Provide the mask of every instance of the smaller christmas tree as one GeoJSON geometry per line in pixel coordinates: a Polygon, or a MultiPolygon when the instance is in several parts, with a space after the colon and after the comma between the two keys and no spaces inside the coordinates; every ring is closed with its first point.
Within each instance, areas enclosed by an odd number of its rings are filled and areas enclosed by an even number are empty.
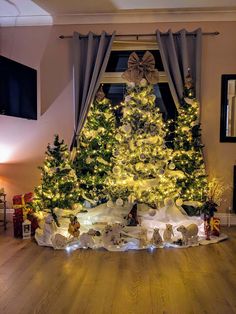
{"type": "Polygon", "coordinates": [[[186,78],[183,96],[175,126],[174,153],[172,161],[175,166],[175,169],[180,170],[185,174],[185,177],[178,179],[177,183],[181,188],[180,196],[185,201],[205,201],[207,190],[207,179],[202,150],[203,146],[201,143],[201,132],[199,118],[199,103],[195,96],[195,92],[191,76],[189,72],[186,78]]]}
{"type": "Polygon", "coordinates": [[[96,95],[95,99],[90,108],[85,126],[84,127],[79,138],[76,157],[74,161],[74,165],[78,179],[79,179],[81,195],[79,201],[83,203],[85,200],[94,205],[107,199],[104,187],[104,182],[107,176],[107,173],[111,170],[112,164],[111,165],[112,148],[116,141],[114,137],[114,133],[116,124],[115,114],[110,101],[106,98],[101,86],[96,95]]]}
{"type": "Polygon", "coordinates": [[[66,144],[64,144],[64,140],[59,141],[59,136],[55,134],[55,137],[53,145],[48,144],[44,164],[43,166],[38,168],[41,170],[41,185],[35,188],[35,195],[33,205],[36,210],[40,210],[49,209],[53,215],[54,219],[56,218],[53,210],[55,207],[62,208],[71,208],[76,201],[78,197],[78,189],[77,176],[70,163],[69,156],[68,148],[66,144]]]}

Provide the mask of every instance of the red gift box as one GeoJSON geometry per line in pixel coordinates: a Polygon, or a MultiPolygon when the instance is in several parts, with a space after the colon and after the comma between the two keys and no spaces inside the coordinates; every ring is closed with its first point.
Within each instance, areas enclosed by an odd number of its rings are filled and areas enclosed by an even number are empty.
{"type": "Polygon", "coordinates": [[[14,237],[22,237],[22,227],[23,217],[23,213],[22,215],[18,214],[14,214],[13,217],[13,223],[14,237]]]}
{"type": "Polygon", "coordinates": [[[28,215],[27,213],[27,218],[30,222],[31,220],[31,235],[34,235],[35,234],[35,230],[39,227],[38,220],[36,216],[32,210],[29,210],[28,215]]]}
{"type": "Polygon", "coordinates": [[[13,198],[13,208],[19,208],[26,205],[27,204],[31,202],[32,202],[33,198],[33,193],[31,192],[28,193],[19,195],[15,195],[13,198]]]}
{"type": "Polygon", "coordinates": [[[38,220],[33,211],[30,209],[29,209],[26,214],[24,208],[16,208],[14,209],[15,213],[13,215],[13,221],[14,237],[22,237],[22,223],[26,218],[31,221],[31,235],[33,235],[35,234],[35,230],[39,227],[38,220]]]}

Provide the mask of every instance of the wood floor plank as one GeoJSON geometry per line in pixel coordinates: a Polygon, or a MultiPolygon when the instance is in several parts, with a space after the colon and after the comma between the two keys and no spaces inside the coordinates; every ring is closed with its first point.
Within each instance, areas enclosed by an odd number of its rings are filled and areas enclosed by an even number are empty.
{"type": "Polygon", "coordinates": [[[55,251],[50,248],[39,247],[34,241],[25,241],[13,238],[12,231],[9,227],[6,233],[0,229],[0,314],[7,314],[120,314],[212,314],[236,314],[236,227],[223,228],[230,238],[222,243],[185,249],[158,249],[151,251],[108,252],[104,250],[77,250],[69,253],[65,251],[55,251]]]}

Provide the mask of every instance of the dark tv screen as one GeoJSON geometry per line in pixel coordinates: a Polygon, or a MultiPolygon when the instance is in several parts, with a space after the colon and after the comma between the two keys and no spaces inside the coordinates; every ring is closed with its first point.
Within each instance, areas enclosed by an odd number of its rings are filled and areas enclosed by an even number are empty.
{"type": "Polygon", "coordinates": [[[37,120],[37,71],[34,69],[12,60],[2,56],[0,56],[0,114],[4,115],[37,120]]]}

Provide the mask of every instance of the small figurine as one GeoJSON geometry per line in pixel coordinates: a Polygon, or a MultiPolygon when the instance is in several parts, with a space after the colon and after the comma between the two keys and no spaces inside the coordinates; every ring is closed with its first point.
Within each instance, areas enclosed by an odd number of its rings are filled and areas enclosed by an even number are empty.
{"type": "Polygon", "coordinates": [[[100,232],[94,229],[89,229],[87,233],[83,233],[79,238],[80,246],[84,248],[93,248],[95,244],[94,238],[93,237],[102,235],[101,234],[100,232]]]}
{"type": "Polygon", "coordinates": [[[147,229],[143,228],[142,228],[140,232],[140,245],[139,243],[140,248],[146,247],[148,242],[147,235],[147,229]]]}
{"type": "Polygon", "coordinates": [[[198,241],[198,226],[195,224],[190,224],[190,225],[186,227],[182,225],[177,228],[177,231],[181,232],[182,236],[182,241],[184,245],[192,244],[196,244],[198,241]]]}
{"type": "Polygon", "coordinates": [[[52,244],[52,238],[55,233],[57,229],[53,216],[50,214],[46,217],[45,217],[43,226],[42,228],[38,228],[36,229],[35,238],[38,244],[44,246],[51,246],[52,244]]]}
{"type": "Polygon", "coordinates": [[[80,234],[80,223],[78,221],[77,217],[72,215],[70,218],[70,222],[69,224],[68,231],[70,235],[76,238],[78,238],[80,234]]]}
{"type": "Polygon", "coordinates": [[[159,232],[159,228],[154,228],[154,231],[152,236],[151,243],[156,246],[158,246],[162,245],[163,241],[161,236],[159,232]]]}
{"type": "Polygon", "coordinates": [[[137,215],[137,203],[135,203],[127,216],[125,216],[125,217],[127,221],[127,226],[137,226],[139,223],[137,215]]]}
{"type": "Polygon", "coordinates": [[[170,243],[171,241],[172,243],[172,234],[174,237],[173,228],[171,224],[166,224],[166,229],[164,230],[163,237],[164,242],[170,243]]]}
{"type": "Polygon", "coordinates": [[[80,246],[83,248],[93,248],[93,247],[95,243],[92,235],[87,233],[82,233],[80,237],[79,238],[80,246]]]}
{"type": "Polygon", "coordinates": [[[52,244],[54,249],[64,249],[66,247],[67,243],[67,238],[61,234],[57,233],[52,237],[52,244]]]}
{"type": "Polygon", "coordinates": [[[117,223],[110,225],[106,225],[102,235],[102,239],[103,243],[104,246],[113,245],[118,245],[122,243],[123,241],[122,237],[121,236],[121,232],[124,227],[124,225],[119,223],[117,223]]]}

